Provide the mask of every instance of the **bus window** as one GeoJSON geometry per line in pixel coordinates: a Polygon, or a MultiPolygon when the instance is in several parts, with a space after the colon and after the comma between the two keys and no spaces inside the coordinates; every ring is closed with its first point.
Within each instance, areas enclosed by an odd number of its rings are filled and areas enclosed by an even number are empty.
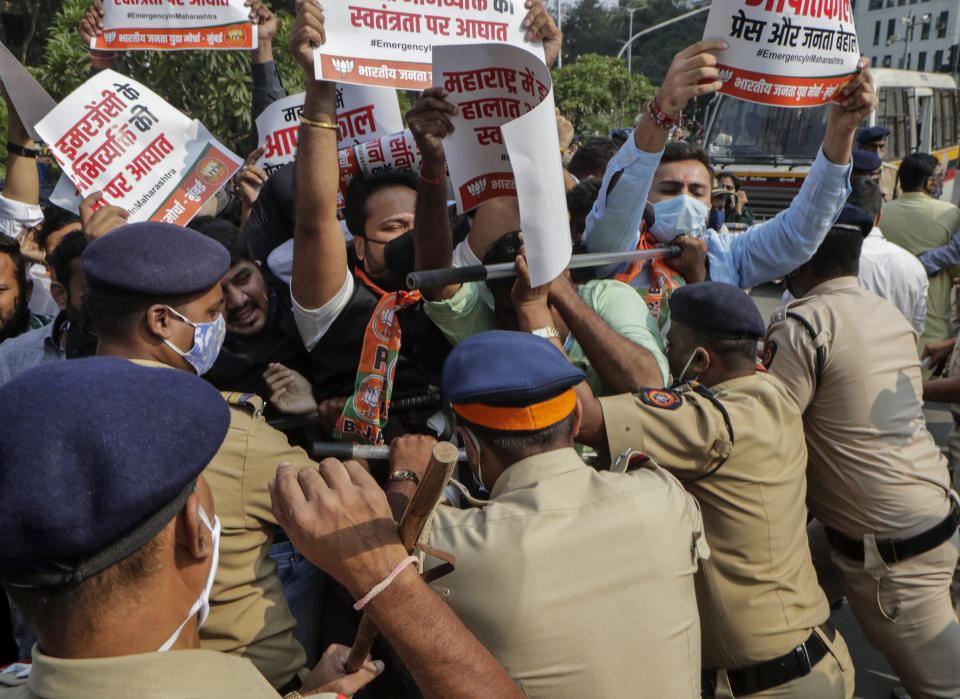
{"type": "Polygon", "coordinates": [[[892,133],[886,138],[887,145],[886,160],[901,160],[911,149],[911,134],[909,100],[908,90],[903,88],[880,88],[879,93],[879,105],[877,111],[877,123],[889,129],[892,133]]]}
{"type": "Polygon", "coordinates": [[[939,90],[935,90],[934,93],[932,123],[932,150],[938,150],[944,148],[950,141],[948,134],[949,125],[948,120],[944,118],[949,112],[949,104],[944,98],[949,98],[947,91],[939,90]]]}
{"type": "Polygon", "coordinates": [[[722,99],[717,102],[716,113],[706,146],[711,156],[718,162],[788,163],[793,162],[809,163],[816,154],[822,141],[826,126],[826,112],[828,105],[812,108],[794,109],[756,104],[736,99],[722,99]]]}

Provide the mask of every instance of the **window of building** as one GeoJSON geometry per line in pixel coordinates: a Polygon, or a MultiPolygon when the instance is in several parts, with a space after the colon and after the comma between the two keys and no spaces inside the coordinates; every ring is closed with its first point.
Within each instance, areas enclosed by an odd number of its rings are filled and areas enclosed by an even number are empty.
{"type": "Polygon", "coordinates": [[[881,25],[882,27],[881,21],[877,20],[874,27],[873,44],[876,47],[879,43],[880,36],[881,30],[881,25]]]}
{"type": "Polygon", "coordinates": [[[911,64],[912,54],[907,54],[906,59],[906,63],[904,67],[907,70],[911,70],[911,64]]]}
{"type": "Polygon", "coordinates": [[[887,7],[890,8],[895,7],[895,4],[896,0],[887,0],[887,7]]]}
{"type": "Polygon", "coordinates": [[[873,67],[877,67],[877,63],[878,63],[876,55],[871,58],[871,66],[873,67]]]}
{"type": "Polygon", "coordinates": [[[872,11],[875,10],[882,9],[883,5],[883,0],[869,0],[868,10],[872,11]]]}
{"type": "Polygon", "coordinates": [[[894,35],[896,28],[896,18],[892,18],[887,20],[887,24],[886,39],[891,39],[894,35]]]}
{"type": "Polygon", "coordinates": [[[945,38],[946,36],[949,13],[948,11],[942,11],[938,17],[936,26],[937,32],[937,38],[945,38]]]}
{"type": "Polygon", "coordinates": [[[941,69],[943,62],[943,50],[937,50],[934,55],[934,59],[932,69],[934,71],[938,71],[941,69]]]}
{"type": "Polygon", "coordinates": [[[892,62],[892,58],[890,55],[886,55],[883,57],[883,61],[882,66],[886,68],[892,67],[891,66],[892,62]]]}
{"type": "Polygon", "coordinates": [[[922,23],[921,28],[921,40],[925,40],[929,39],[930,33],[931,22],[927,21],[922,23]]]}
{"type": "Polygon", "coordinates": [[[922,51],[918,53],[918,57],[916,66],[916,70],[920,71],[924,71],[926,68],[926,64],[927,52],[922,51]]]}

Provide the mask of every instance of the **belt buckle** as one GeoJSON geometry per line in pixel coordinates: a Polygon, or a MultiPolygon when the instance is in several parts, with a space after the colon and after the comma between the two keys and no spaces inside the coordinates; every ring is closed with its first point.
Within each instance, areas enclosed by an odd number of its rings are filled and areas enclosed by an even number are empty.
{"type": "Polygon", "coordinates": [[[802,669],[803,675],[808,674],[812,669],[809,656],[805,642],[802,643],[794,649],[794,653],[802,669]]]}

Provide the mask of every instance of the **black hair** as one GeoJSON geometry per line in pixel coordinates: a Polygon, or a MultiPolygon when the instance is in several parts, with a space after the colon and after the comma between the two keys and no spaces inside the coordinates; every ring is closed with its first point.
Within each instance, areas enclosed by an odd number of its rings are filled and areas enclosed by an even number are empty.
{"type": "Polygon", "coordinates": [[[91,324],[90,330],[99,336],[109,338],[122,338],[130,334],[150,306],[157,304],[163,304],[173,307],[182,305],[197,297],[197,294],[180,295],[163,298],[127,293],[92,293],[88,291],[83,298],[83,306],[91,324]]]}
{"type": "Polygon", "coordinates": [[[614,156],[618,149],[612,139],[599,137],[594,137],[588,139],[581,144],[573,155],[567,167],[568,171],[579,180],[592,175],[602,175],[610,159],[614,156]]]}
{"type": "Polygon", "coordinates": [[[44,250],[46,242],[51,234],[73,223],[81,222],[80,217],[69,211],[54,205],[48,205],[43,212],[44,218],[34,237],[35,241],[40,248],[44,250]]]}
{"type": "Polygon", "coordinates": [[[80,229],[70,232],[61,240],[53,251],[47,256],[46,261],[51,270],[56,281],[69,289],[72,275],[71,262],[81,257],[88,244],[84,233],[80,229]]]}
{"type": "Polygon", "coordinates": [[[716,174],[716,178],[718,181],[725,178],[732,180],[735,192],[739,192],[741,188],[741,180],[737,175],[730,171],[722,171],[716,174]]]}
{"type": "Polygon", "coordinates": [[[850,179],[851,193],[848,197],[847,203],[856,206],[865,212],[874,221],[883,204],[883,195],[879,184],[868,176],[855,176],[850,179]]]}
{"type": "Polygon", "coordinates": [[[344,217],[348,230],[354,237],[366,238],[366,224],[369,213],[366,206],[367,200],[376,192],[387,187],[405,187],[417,191],[417,177],[414,173],[404,170],[389,170],[369,175],[362,175],[352,180],[348,185],[345,198],[344,217]]]}
{"type": "Polygon", "coordinates": [[[492,449],[496,451],[503,462],[514,463],[522,459],[554,449],[572,442],[574,438],[573,429],[576,415],[575,411],[560,421],[540,430],[528,431],[500,431],[478,425],[458,417],[459,424],[467,426],[492,449]]]}
{"type": "Polygon", "coordinates": [[[859,228],[834,226],[828,233],[813,256],[808,263],[812,272],[820,279],[829,279],[841,276],[857,276],[859,269],[859,261],[864,237],[859,228]]]}
{"type": "Polygon", "coordinates": [[[674,319],[672,323],[681,327],[688,332],[690,336],[694,338],[697,344],[707,347],[711,352],[719,356],[724,365],[741,364],[748,362],[756,363],[759,336],[744,334],[733,336],[721,336],[701,331],[694,327],[674,319]]]}
{"type": "MultiPolygon", "coordinates": [[[[513,263],[520,253],[523,242],[520,235],[520,231],[510,231],[499,238],[487,249],[482,261],[484,265],[503,263],[513,263]]],[[[503,288],[511,289],[515,280],[514,276],[500,279],[486,280],[486,285],[491,292],[503,288]]]]}
{"type": "Polygon", "coordinates": [[[251,254],[239,228],[229,221],[220,217],[210,216],[199,216],[190,221],[186,226],[218,242],[226,248],[230,256],[230,267],[240,262],[245,261],[253,262],[251,254]]]}
{"type": "Polygon", "coordinates": [[[0,233],[0,254],[5,254],[9,256],[14,267],[14,271],[20,296],[25,295],[27,284],[27,268],[26,261],[21,251],[19,242],[14,238],[5,234],[0,233]]]}
{"type": "Polygon", "coordinates": [[[899,169],[899,177],[902,190],[906,192],[922,191],[928,179],[933,176],[940,162],[936,157],[927,153],[911,153],[904,158],[899,169]]]}
{"type": "Polygon", "coordinates": [[[666,163],[693,160],[698,161],[704,165],[708,172],[711,183],[714,175],[712,163],[707,153],[701,146],[682,141],[670,141],[665,145],[663,154],[660,159],[661,164],[666,163]]]}
{"type": "MultiPolygon", "coordinates": [[[[592,176],[582,180],[574,187],[567,192],[566,199],[569,214],[573,217],[584,218],[589,214],[597,199],[602,185],[602,178],[592,176]]],[[[578,230],[571,229],[571,234],[574,240],[578,240],[584,232],[582,228],[578,230]]]]}

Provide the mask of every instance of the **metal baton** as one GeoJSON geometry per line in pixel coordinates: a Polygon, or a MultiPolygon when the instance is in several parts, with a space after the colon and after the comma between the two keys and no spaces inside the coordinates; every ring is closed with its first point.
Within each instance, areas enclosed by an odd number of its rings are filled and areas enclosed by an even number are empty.
{"type": "MultiPolygon", "coordinates": [[[[407,275],[406,282],[408,289],[445,286],[453,284],[511,277],[516,275],[515,264],[511,262],[488,265],[479,265],[441,269],[415,271],[407,275]]],[[[656,259],[667,257],[678,257],[682,249],[678,246],[664,246],[648,249],[609,253],[589,253],[572,255],[567,268],[574,269],[639,260],[656,259]]]]}
{"type": "MultiPolygon", "coordinates": [[[[389,445],[362,445],[343,442],[329,442],[313,441],[310,446],[310,455],[318,459],[331,457],[343,460],[356,459],[381,460],[388,460],[390,449],[389,445]]],[[[458,452],[458,461],[467,461],[466,451],[461,449],[458,452]]]]}

